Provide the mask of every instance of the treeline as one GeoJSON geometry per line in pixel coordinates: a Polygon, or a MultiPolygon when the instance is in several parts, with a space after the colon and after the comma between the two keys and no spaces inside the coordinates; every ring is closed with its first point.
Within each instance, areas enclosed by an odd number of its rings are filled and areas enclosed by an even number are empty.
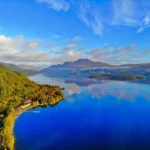
{"type": "Polygon", "coordinates": [[[89,76],[90,78],[105,79],[115,80],[126,81],[131,81],[145,79],[145,76],[131,73],[125,72],[121,72],[117,73],[111,73],[113,74],[107,73],[109,74],[101,73],[96,73],[92,74],[89,76]]]}
{"type": "Polygon", "coordinates": [[[27,97],[30,97],[32,99],[33,105],[37,103],[44,105],[46,104],[53,105],[59,102],[59,101],[64,99],[64,95],[61,91],[65,89],[61,88],[59,87],[61,86],[45,85],[40,85],[40,89],[28,95],[27,97]]]}
{"type": "Polygon", "coordinates": [[[27,76],[21,73],[11,71],[7,69],[2,65],[0,65],[0,112],[4,111],[6,108],[9,102],[13,105],[16,105],[20,103],[20,97],[23,97],[39,89],[40,87],[39,85],[34,82],[30,81],[27,76]]]}

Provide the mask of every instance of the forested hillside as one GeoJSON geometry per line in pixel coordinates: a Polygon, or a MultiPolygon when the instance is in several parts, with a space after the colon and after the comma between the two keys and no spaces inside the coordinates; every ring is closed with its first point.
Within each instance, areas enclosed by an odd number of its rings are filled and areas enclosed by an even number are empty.
{"type": "Polygon", "coordinates": [[[21,73],[11,71],[7,69],[2,65],[0,65],[0,150],[12,150],[14,145],[14,139],[12,131],[13,131],[13,127],[14,121],[17,116],[24,111],[25,111],[30,108],[35,107],[42,105],[54,105],[60,101],[64,99],[64,95],[61,91],[63,90],[59,86],[47,85],[40,85],[34,82],[29,80],[27,76],[21,73]],[[29,99],[30,101],[27,106],[26,106],[25,102],[29,99]],[[18,112],[17,108],[21,108],[18,112]]]}
{"type": "Polygon", "coordinates": [[[9,63],[0,62],[0,64],[4,66],[8,69],[12,71],[15,71],[23,73],[29,76],[35,75],[36,74],[40,72],[30,69],[26,69],[13,64],[9,63]]]}
{"type": "Polygon", "coordinates": [[[4,111],[3,110],[7,104],[9,100],[11,100],[13,98],[12,102],[15,103],[19,103],[19,99],[16,97],[21,97],[29,94],[39,89],[39,85],[34,82],[30,81],[27,76],[21,73],[11,71],[7,69],[2,65],[0,65],[0,111],[4,111]]]}

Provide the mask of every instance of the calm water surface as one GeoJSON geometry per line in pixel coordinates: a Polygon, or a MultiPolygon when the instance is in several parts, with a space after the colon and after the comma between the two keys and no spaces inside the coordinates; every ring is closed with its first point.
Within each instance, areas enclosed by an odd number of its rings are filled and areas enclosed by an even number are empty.
{"type": "Polygon", "coordinates": [[[139,150],[150,150],[150,85],[143,84],[139,84],[115,81],[103,81],[99,83],[90,82],[85,79],[72,80],[67,81],[68,79],[63,79],[51,77],[45,77],[42,75],[31,76],[30,78],[35,81],[41,83],[45,83],[58,84],[65,88],[66,99],[53,108],[49,107],[32,109],[20,115],[17,119],[15,123],[14,131],[16,139],[16,149],[19,150],[139,150]],[[88,84],[85,84],[86,80],[88,84]]]}

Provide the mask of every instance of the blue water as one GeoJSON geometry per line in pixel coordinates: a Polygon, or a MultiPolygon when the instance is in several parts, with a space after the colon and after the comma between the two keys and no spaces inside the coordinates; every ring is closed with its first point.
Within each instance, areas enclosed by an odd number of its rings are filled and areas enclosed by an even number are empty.
{"type": "Polygon", "coordinates": [[[51,107],[31,109],[18,117],[15,123],[14,131],[16,139],[16,149],[19,150],[150,150],[150,85],[115,81],[103,81],[100,83],[94,83],[84,86],[85,85],[80,86],[75,83],[66,83],[66,79],[45,77],[41,75],[37,75],[30,78],[40,83],[46,83],[59,84],[65,88],[66,99],[54,107],[51,107]]]}

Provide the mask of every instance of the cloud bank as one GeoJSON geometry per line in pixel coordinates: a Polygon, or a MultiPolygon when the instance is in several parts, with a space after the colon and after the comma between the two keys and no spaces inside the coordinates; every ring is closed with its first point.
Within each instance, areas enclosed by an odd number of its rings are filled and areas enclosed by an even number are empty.
{"type": "MultiPolygon", "coordinates": [[[[0,61],[3,62],[7,62],[17,64],[19,65],[23,64],[30,65],[35,66],[33,65],[48,66],[54,64],[63,63],[66,61],[74,61],[81,58],[87,58],[95,61],[99,61],[107,63],[115,64],[136,63],[140,63],[145,62],[146,58],[150,58],[150,51],[149,49],[141,51],[140,51],[136,45],[131,45],[114,49],[107,47],[97,47],[93,49],[87,49],[85,52],[84,48],[79,46],[78,43],[72,43],[72,40],[70,40],[70,43],[65,44],[63,48],[61,43],[60,43],[56,46],[51,43],[49,45],[49,51],[44,51],[45,44],[48,45],[48,42],[40,42],[42,41],[36,39],[34,40],[26,40],[23,36],[19,36],[15,38],[7,37],[3,35],[0,35],[0,61]]],[[[75,42],[78,39],[77,36],[72,39],[76,39],[75,42]]]]}

